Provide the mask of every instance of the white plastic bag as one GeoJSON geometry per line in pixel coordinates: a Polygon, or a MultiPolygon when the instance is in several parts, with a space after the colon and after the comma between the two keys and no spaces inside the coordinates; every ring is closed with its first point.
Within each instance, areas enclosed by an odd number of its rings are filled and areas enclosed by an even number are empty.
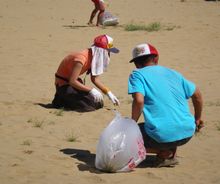
{"type": "Polygon", "coordinates": [[[133,170],[138,164],[144,160],[146,156],[146,152],[141,132],[136,122],[129,118],[124,118],[118,113],[116,113],[116,116],[104,130],[101,135],[97,146],[95,162],[95,167],[100,170],[108,172],[124,172],[133,170]]]}
{"type": "Polygon", "coordinates": [[[114,16],[109,12],[105,11],[102,16],[101,19],[100,24],[104,25],[105,26],[114,26],[118,24],[119,22],[118,18],[114,16]]]}

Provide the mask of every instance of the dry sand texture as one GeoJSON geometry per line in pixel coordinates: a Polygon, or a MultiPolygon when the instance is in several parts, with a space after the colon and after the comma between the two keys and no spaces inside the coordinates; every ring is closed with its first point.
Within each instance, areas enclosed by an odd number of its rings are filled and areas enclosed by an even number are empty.
{"type": "Polygon", "coordinates": [[[102,183],[151,183],[161,184],[190,183],[195,184],[220,183],[220,159],[219,155],[220,147],[220,98],[219,94],[220,88],[220,2],[209,2],[202,0],[187,0],[183,3],[179,0],[118,0],[112,1],[106,0],[108,10],[120,18],[120,25],[116,27],[99,28],[95,27],[86,27],[93,4],[88,0],[0,0],[0,110],[0,184],[40,184],[62,183],[69,184],[76,183],[81,184],[102,183]],[[106,104],[104,108],[95,112],[87,113],[66,112],[61,110],[47,109],[34,104],[38,103],[49,104],[54,94],[54,74],[61,59],[72,50],[80,50],[90,46],[94,37],[103,33],[111,35],[115,40],[115,45],[121,49],[120,55],[112,55],[108,71],[103,75],[102,79],[120,99],[121,105],[118,109],[123,116],[130,116],[131,108],[131,97],[127,95],[127,79],[134,66],[127,63],[131,57],[131,49],[137,44],[148,41],[158,48],[160,55],[160,64],[178,70],[198,85],[203,93],[204,101],[204,117],[206,127],[187,144],[179,149],[178,153],[180,164],[174,168],[150,168],[143,164],[130,173],[116,174],[101,173],[94,169],[94,162],[96,146],[100,134],[103,129],[114,116],[112,104],[105,98],[106,104]],[[132,22],[139,24],[148,24],[154,22],[159,22],[163,25],[175,28],[170,30],[162,29],[156,32],[139,31],[129,32],[124,30],[124,26],[132,22]],[[77,141],[70,142],[74,137],[77,141]]]}

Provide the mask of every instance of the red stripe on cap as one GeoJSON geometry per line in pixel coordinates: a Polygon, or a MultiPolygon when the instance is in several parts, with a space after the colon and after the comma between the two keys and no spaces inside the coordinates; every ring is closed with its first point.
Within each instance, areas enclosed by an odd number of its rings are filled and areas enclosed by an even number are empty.
{"type": "Polygon", "coordinates": [[[148,44],[150,52],[150,54],[153,54],[158,55],[158,52],[152,45],[148,44]]]}
{"type": "Polygon", "coordinates": [[[107,49],[108,47],[108,40],[106,36],[107,35],[101,35],[97,37],[94,39],[94,45],[98,47],[100,47],[104,49],[107,49]]]}

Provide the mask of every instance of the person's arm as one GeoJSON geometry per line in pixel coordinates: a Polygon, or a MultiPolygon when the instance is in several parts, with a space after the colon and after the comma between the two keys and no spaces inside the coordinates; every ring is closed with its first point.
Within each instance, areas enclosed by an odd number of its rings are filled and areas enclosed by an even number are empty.
{"type": "Polygon", "coordinates": [[[111,89],[109,89],[99,80],[99,76],[92,76],[91,74],[91,80],[97,88],[98,88],[106,95],[107,95],[110,100],[111,100],[114,105],[120,105],[120,103],[116,96],[109,90],[111,89]]]}
{"type": "Polygon", "coordinates": [[[196,130],[199,131],[204,125],[204,124],[201,118],[202,118],[202,114],[203,102],[202,96],[200,91],[197,87],[194,93],[191,98],[192,98],[193,105],[194,109],[195,116],[196,126],[197,127],[196,130]]]}
{"type": "Polygon", "coordinates": [[[96,87],[98,88],[105,94],[107,91],[108,90],[105,86],[100,80],[100,77],[98,76],[92,76],[91,74],[90,78],[91,76],[91,80],[96,87]]]}
{"type": "Polygon", "coordinates": [[[92,88],[88,86],[86,86],[78,81],[78,78],[82,69],[83,65],[81,64],[83,63],[77,62],[76,61],[73,67],[72,73],[70,79],[69,84],[73,87],[79,90],[87,92],[91,91],[92,88]]]}
{"type": "Polygon", "coordinates": [[[133,99],[132,106],[132,119],[136,121],[137,122],[143,110],[144,102],[144,96],[140,93],[133,93],[132,95],[133,99]]]}

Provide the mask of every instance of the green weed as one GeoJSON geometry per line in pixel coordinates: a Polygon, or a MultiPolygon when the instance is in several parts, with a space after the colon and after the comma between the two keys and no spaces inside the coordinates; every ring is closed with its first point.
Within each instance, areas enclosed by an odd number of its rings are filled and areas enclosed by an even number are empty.
{"type": "Polygon", "coordinates": [[[160,23],[161,22],[152,22],[154,23],[150,23],[149,25],[144,25],[133,23],[125,25],[124,29],[126,30],[124,31],[149,31],[147,32],[159,31],[162,27],[160,23]]]}
{"type": "Polygon", "coordinates": [[[63,107],[62,109],[60,109],[52,113],[55,114],[57,116],[63,116],[64,112],[64,111],[63,107]]]}
{"type": "Polygon", "coordinates": [[[30,146],[32,142],[31,140],[24,140],[22,144],[22,145],[26,146],[30,146]]]}
{"type": "Polygon", "coordinates": [[[33,122],[33,127],[39,128],[43,128],[42,127],[44,123],[44,120],[37,120],[33,122]]]}
{"type": "Polygon", "coordinates": [[[71,142],[76,142],[77,140],[77,138],[73,131],[72,131],[66,135],[66,141],[71,142]]]}

